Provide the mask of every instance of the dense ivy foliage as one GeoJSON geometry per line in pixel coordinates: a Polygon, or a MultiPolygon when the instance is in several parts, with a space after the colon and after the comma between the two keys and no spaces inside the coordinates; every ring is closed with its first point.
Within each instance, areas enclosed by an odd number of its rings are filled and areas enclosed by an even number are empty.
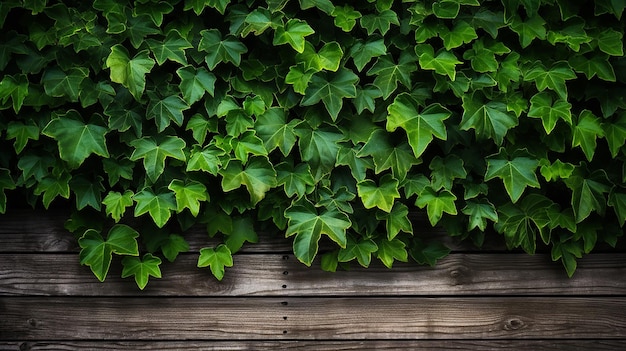
{"type": "Polygon", "coordinates": [[[329,242],[330,250],[321,257],[322,267],[328,271],[353,260],[367,267],[375,257],[390,268],[396,260],[432,264],[449,252],[443,244],[424,240],[407,216],[416,209],[424,209],[432,226],[443,225],[450,234],[482,243],[486,232],[504,236],[508,246],[534,253],[540,240],[551,248],[553,260],[561,260],[569,276],[574,273],[577,259],[603,241],[614,246],[626,219],[626,106],[623,1],[531,0],[377,0],[345,1],[313,0],[99,0],[91,1],[3,0],[0,4],[0,146],[0,212],[6,211],[8,193],[25,193],[32,205],[53,206],[69,198],[76,212],[66,226],[79,237],[81,263],[89,266],[99,280],[105,280],[113,254],[124,255],[122,277],[133,277],[143,290],[150,276],[160,277],[161,257],[171,261],[189,248],[183,233],[194,224],[205,224],[209,235],[223,238],[222,244],[200,250],[198,267],[207,267],[221,280],[235,253],[247,242],[256,243],[258,229],[284,233],[299,260],[309,266],[318,254],[319,242],[329,242]]]}

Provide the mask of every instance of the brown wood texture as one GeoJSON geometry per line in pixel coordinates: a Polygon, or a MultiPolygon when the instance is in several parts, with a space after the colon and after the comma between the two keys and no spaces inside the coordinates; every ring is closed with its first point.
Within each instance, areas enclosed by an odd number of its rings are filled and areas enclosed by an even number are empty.
{"type": "Polygon", "coordinates": [[[302,340],[423,339],[608,339],[626,339],[626,297],[596,298],[529,297],[425,298],[421,297],[331,298],[108,298],[63,298],[3,297],[0,301],[0,340],[58,340],[69,339],[92,340],[205,340],[216,339],[227,340],[244,339],[269,340],[292,339],[302,340]]]}
{"type": "Polygon", "coordinates": [[[512,351],[598,351],[623,350],[626,344],[623,340],[572,340],[568,339],[536,340],[513,340],[373,340],[357,341],[349,340],[331,341],[327,340],[255,341],[105,341],[96,343],[89,341],[49,341],[27,342],[0,342],[0,351],[68,351],[72,350],[141,351],[178,351],[183,350],[206,351],[277,350],[317,351],[325,350],[334,351],[359,350],[361,351],[372,350],[395,351],[406,350],[435,351],[453,350],[458,351],[512,351]]]}
{"type": "Polygon", "coordinates": [[[316,296],[363,296],[498,295],[626,295],[626,280],[615,278],[626,276],[626,254],[602,254],[590,255],[580,260],[578,268],[573,278],[568,278],[560,262],[552,262],[548,255],[506,254],[453,254],[442,260],[434,268],[412,264],[397,264],[391,270],[376,262],[366,269],[356,265],[350,271],[324,272],[317,264],[309,268],[297,261],[292,255],[272,254],[255,254],[235,255],[233,268],[227,268],[225,278],[220,283],[212,276],[208,268],[196,268],[197,254],[181,255],[174,263],[164,262],[162,266],[163,279],[151,278],[144,291],[138,290],[132,278],[122,279],[120,262],[114,262],[105,283],[100,283],[86,266],[79,266],[77,254],[47,254],[0,254],[0,295],[10,296],[29,295],[58,296],[316,296]]]}

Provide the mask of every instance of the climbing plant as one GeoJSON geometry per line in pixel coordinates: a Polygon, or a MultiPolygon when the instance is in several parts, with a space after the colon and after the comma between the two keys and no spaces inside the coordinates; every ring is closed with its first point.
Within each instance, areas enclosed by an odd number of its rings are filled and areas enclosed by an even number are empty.
{"type": "Polygon", "coordinates": [[[331,271],[347,261],[367,267],[375,258],[390,268],[398,260],[432,265],[450,251],[442,243],[425,240],[409,219],[409,213],[424,210],[431,226],[443,226],[449,234],[481,245],[486,235],[502,235],[510,249],[519,247],[532,255],[541,241],[572,276],[578,259],[602,241],[614,246],[626,220],[626,105],[623,0],[377,0],[346,1],[312,0],[110,0],[83,1],[3,0],[0,4],[0,212],[5,212],[12,194],[23,194],[33,206],[53,207],[56,203],[71,202],[74,212],[66,227],[77,235],[81,260],[101,282],[106,278],[113,255],[122,255],[122,277],[133,277],[143,290],[150,276],[160,278],[163,259],[170,261],[189,249],[184,233],[194,225],[206,225],[207,235],[223,239],[221,244],[200,249],[197,266],[208,267],[217,279],[222,279],[234,253],[257,240],[257,231],[270,229],[292,241],[294,255],[308,266],[318,255],[320,241],[330,244],[321,258],[322,268],[331,271]]]}

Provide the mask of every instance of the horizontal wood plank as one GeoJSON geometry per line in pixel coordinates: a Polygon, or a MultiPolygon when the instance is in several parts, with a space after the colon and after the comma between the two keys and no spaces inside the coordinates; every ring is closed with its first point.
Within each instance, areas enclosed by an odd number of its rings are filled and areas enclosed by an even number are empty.
{"type": "Polygon", "coordinates": [[[77,255],[29,254],[0,254],[0,295],[118,296],[279,296],[388,295],[479,295],[483,294],[544,295],[626,295],[626,280],[618,278],[626,275],[626,254],[594,254],[581,259],[574,278],[568,278],[560,263],[551,261],[547,255],[505,254],[453,254],[444,259],[434,268],[412,264],[397,264],[391,270],[376,262],[368,270],[356,265],[351,271],[325,272],[317,265],[309,268],[297,261],[293,256],[269,254],[235,255],[233,268],[227,268],[225,278],[220,282],[213,278],[208,268],[196,268],[197,255],[182,255],[174,263],[164,262],[162,266],[163,279],[151,278],[145,290],[140,292],[132,278],[122,279],[120,263],[113,264],[105,283],[100,283],[87,267],[79,265],[77,255]]]}
{"type": "Polygon", "coordinates": [[[0,342],[0,351],[68,351],[72,350],[141,351],[176,351],[183,350],[206,351],[271,350],[321,351],[372,350],[394,351],[407,350],[436,351],[450,350],[461,351],[511,351],[600,351],[623,350],[625,345],[623,340],[566,340],[399,340],[327,341],[323,340],[307,341],[207,341],[144,341],[59,341],[23,342],[0,342]]]}
{"type": "Polygon", "coordinates": [[[0,302],[0,340],[26,341],[75,339],[80,340],[251,340],[291,340],[434,339],[619,339],[626,341],[626,297],[613,298],[511,297],[450,298],[178,298],[63,298],[1,297],[0,302]]]}

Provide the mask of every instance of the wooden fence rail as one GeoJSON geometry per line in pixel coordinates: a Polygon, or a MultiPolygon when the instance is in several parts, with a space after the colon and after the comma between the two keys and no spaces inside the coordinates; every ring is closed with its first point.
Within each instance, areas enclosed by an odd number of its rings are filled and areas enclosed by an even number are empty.
{"type": "MultiPolygon", "coordinates": [[[[290,242],[277,236],[264,236],[260,244],[250,246],[235,255],[235,266],[227,269],[223,282],[216,281],[208,270],[195,268],[199,248],[207,245],[206,234],[190,233],[191,252],[181,255],[175,263],[163,262],[163,279],[152,279],[144,291],[138,290],[132,279],[120,279],[120,262],[114,261],[105,283],[98,282],[88,268],[78,264],[76,240],[63,228],[64,214],[27,211],[15,211],[0,218],[0,350],[386,350],[626,350],[626,249],[604,250],[582,258],[574,278],[568,278],[559,263],[551,262],[549,253],[528,254],[507,252],[496,242],[486,251],[472,249],[464,244],[450,241],[454,251],[434,268],[396,263],[392,271],[376,262],[368,269],[357,268],[333,273],[323,272],[316,263],[311,269],[299,263],[290,253],[290,242]]],[[[428,229],[423,235],[437,236],[437,229],[428,229]]]]}

